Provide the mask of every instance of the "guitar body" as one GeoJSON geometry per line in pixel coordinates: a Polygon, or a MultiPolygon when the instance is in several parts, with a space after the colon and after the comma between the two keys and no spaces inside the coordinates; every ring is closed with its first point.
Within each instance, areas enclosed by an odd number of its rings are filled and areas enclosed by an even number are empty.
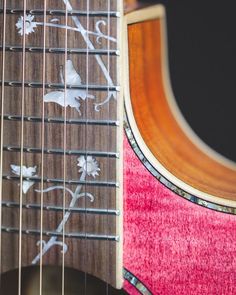
{"type": "Polygon", "coordinates": [[[124,228],[124,266],[132,274],[126,273],[129,281],[133,275],[133,285],[126,282],[125,287],[129,294],[200,294],[236,294],[235,283],[236,274],[235,263],[236,235],[235,228],[236,224],[235,213],[235,164],[219,156],[204,145],[191,131],[182,117],[177,107],[172,93],[168,75],[165,18],[165,12],[162,6],[156,6],[126,15],[127,34],[128,54],[126,65],[129,76],[129,83],[125,82],[126,121],[125,125],[126,135],[124,142],[124,161],[125,165],[124,176],[125,183],[124,228]]]}
{"type": "Polygon", "coordinates": [[[234,215],[215,211],[195,204],[173,192],[158,181],[148,170],[137,156],[125,137],[124,143],[125,153],[125,172],[124,177],[125,181],[124,232],[124,267],[132,273],[138,280],[132,281],[138,285],[136,289],[127,281],[125,287],[129,294],[139,294],[137,289],[144,290],[143,285],[151,292],[144,291],[140,294],[161,294],[165,295],[180,294],[195,294],[199,295],[206,294],[235,294],[235,243],[236,235],[235,231],[236,221],[234,215]]]}

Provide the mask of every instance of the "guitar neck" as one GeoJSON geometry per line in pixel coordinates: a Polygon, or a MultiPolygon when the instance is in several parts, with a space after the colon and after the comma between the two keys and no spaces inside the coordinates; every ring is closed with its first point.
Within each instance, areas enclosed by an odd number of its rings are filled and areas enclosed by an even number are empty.
{"type": "Polygon", "coordinates": [[[122,98],[120,84],[120,41],[122,1],[77,1],[57,0],[20,2],[16,1],[8,1],[6,8],[1,2],[0,21],[5,24],[1,38],[1,58],[3,62],[3,70],[1,76],[1,88],[2,98],[1,121],[2,131],[1,152],[3,156],[0,165],[1,189],[2,235],[1,243],[2,253],[2,272],[32,265],[62,265],[90,273],[116,287],[121,287],[122,281],[122,119],[122,98]]]}

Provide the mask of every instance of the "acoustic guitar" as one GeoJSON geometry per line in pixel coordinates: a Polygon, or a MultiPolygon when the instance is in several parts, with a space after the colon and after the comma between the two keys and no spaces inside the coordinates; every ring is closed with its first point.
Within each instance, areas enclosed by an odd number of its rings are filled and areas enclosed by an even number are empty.
{"type": "Polygon", "coordinates": [[[93,294],[235,294],[235,227],[236,173],[235,164],[214,152],[195,136],[181,115],[172,93],[168,75],[165,17],[164,6],[158,5],[142,8],[135,1],[103,0],[96,1],[88,0],[20,0],[1,0],[1,101],[0,180],[0,263],[1,271],[0,294],[22,295],[93,294]],[[221,240],[227,238],[223,248],[221,240]]]}

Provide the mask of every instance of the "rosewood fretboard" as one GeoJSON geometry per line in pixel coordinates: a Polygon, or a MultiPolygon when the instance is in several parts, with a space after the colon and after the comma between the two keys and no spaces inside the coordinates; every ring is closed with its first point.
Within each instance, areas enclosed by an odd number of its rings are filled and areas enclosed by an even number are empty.
{"type": "Polygon", "coordinates": [[[65,266],[81,270],[92,274],[115,286],[121,285],[121,225],[122,191],[121,166],[122,159],[121,140],[122,124],[119,68],[120,48],[119,34],[121,23],[121,6],[117,0],[88,1],[84,0],[48,0],[45,14],[44,1],[28,0],[25,8],[22,0],[8,0],[5,8],[3,0],[0,2],[1,44],[1,59],[3,63],[1,74],[2,107],[1,112],[2,133],[1,152],[3,156],[2,177],[2,240],[1,267],[2,273],[19,267],[19,253],[21,254],[22,267],[40,264],[40,231],[43,236],[43,265],[62,265],[62,251],[65,251],[65,266]],[[43,227],[39,224],[43,213],[43,227]],[[19,237],[22,246],[19,252],[19,237]],[[26,25],[24,30],[24,12],[26,25]]]}

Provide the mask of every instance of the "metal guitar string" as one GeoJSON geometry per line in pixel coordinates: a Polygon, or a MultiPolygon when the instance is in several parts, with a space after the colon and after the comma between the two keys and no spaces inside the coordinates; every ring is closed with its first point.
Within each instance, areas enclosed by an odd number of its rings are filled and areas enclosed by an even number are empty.
{"type": "MultiPolygon", "coordinates": [[[[107,183],[109,182],[110,166],[109,150],[110,142],[108,141],[112,140],[110,132],[110,128],[108,124],[107,127],[107,183]]],[[[111,8],[111,4],[110,0],[107,0],[107,34],[110,38],[111,33],[110,14],[111,8]]],[[[107,276],[106,283],[106,294],[108,295],[109,291],[109,286],[108,282],[110,281],[110,276],[109,267],[110,259],[110,255],[108,255],[108,258],[106,264],[106,272],[107,276]]],[[[107,44],[107,66],[108,76],[110,76],[110,41],[108,37],[107,44]]],[[[109,198],[111,194],[109,193],[109,189],[108,185],[106,190],[107,192],[106,196],[107,210],[107,211],[108,212],[109,208],[109,198]]],[[[108,237],[109,233],[109,217],[108,213],[106,214],[106,220],[107,236],[108,237]]],[[[107,105],[108,117],[107,119],[109,122],[110,118],[110,102],[109,101],[107,105]]],[[[110,84],[108,80],[107,82],[107,95],[109,98],[110,92],[110,84]]],[[[109,253],[109,243],[108,238],[107,239],[106,243],[107,253],[109,253]]]]}
{"type": "Polygon", "coordinates": [[[23,205],[23,159],[24,153],[23,155],[24,137],[24,113],[25,91],[25,58],[26,36],[26,0],[24,0],[23,5],[23,11],[24,9],[23,18],[23,41],[22,62],[22,88],[21,109],[21,136],[20,145],[21,149],[20,154],[20,193],[19,200],[20,198],[19,215],[19,251],[18,272],[18,295],[21,295],[21,289],[22,267],[22,222],[23,220],[22,215],[23,209],[22,211],[23,205]]]}
{"type": "MultiPolygon", "coordinates": [[[[87,180],[85,183],[85,208],[86,212],[84,218],[85,241],[85,256],[83,262],[84,262],[85,274],[84,278],[85,282],[85,295],[87,294],[87,270],[86,263],[88,254],[88,250],[87,231],[87,204],[87,180]]],[[[88,98],[88,94],[89,88],[88,90],[89,80],[89,45],[87,41],[86,44],[86,95],[88,98]]],[[[85,149],[86,155],[85,153],[86,165],[86,172],[87,170],[88,166],[87,168],[88,163],[87,158],[87,146],[88,126],[87,122],[88,118],[88,100],[86,100],[86,104],[85,105],[86,109],[85,111],[86,115],[85,134],[84,144],[85,142],[85,149]]],[[[90,0],[87,0],[87,5],[86,10],[87,14],[86,19],[86,27],[87,31],[89,31],[90,25],[89,27],[90,17],[89,18],[90,10],[90,0]]],[[[87,178],[87,172],[86,175],[85,181],[87,178]]]]}
{"type": "Polygon", "coordinates": [[[1,288],[1,283],[2,263],[2,213],[2,200],[3,200],[2,196],[2,192],[3,184],[2,186],[3,178],[2,180],[3,172],[3,135],[4,127],[3,129],[4,117],[4,103],[5,89],[4,85],[5,75],[5,57],[6,37],[6,0],[4,0],[3,5],[3,30],[2,35],[3,33],[2,52],[2,83],[1,88],[2,86],[1,93],[1,123],[0,148],[0,286],[1,288]]]}
{"type": "MultiPolygon", "coordinates": [[[[67,63],[68,35],[68,8],[66,4],[65,7],[66,11],[65,16],[65,26],[66,24],[65,33],[65,45],[64,66],[64,122],[63,139],[64,137],[63,144],[63,148],[64,152],[63,157],[63,217],[62,221],[65,217],[66,199],[66,168],[67,164],[66,159],[67,136],[67,109],[66,105],[67,97],[67,63]]],[[[61,291],[62,295],[66,294],[65,293],[65,252],[63,248],[62,253],[62,289],[61,291]]],[[[62,244],[65,245],[65,224],[63,221],[62,235],[62,244]]]]}
{"type": "Polygon", "coordinates": [[[44,0],[44,6],[43,27],[43,67],[42,72],[43,70],[42,77],[42,109],[41,142],[41,176],[40,191],[41,189],[40,196],[40,249],[40,265],[39,286],[39,295],[42,295],[43,285],[43,218],[44,196],[44,191],[43,193],[44,185],[44,157],[45,135],[45,124],[44,120],[45,116],[44,97],[45,93],[46,73],[46,23],[47,17],[46,13],[47,7],[47,0],[44,0]]]}

